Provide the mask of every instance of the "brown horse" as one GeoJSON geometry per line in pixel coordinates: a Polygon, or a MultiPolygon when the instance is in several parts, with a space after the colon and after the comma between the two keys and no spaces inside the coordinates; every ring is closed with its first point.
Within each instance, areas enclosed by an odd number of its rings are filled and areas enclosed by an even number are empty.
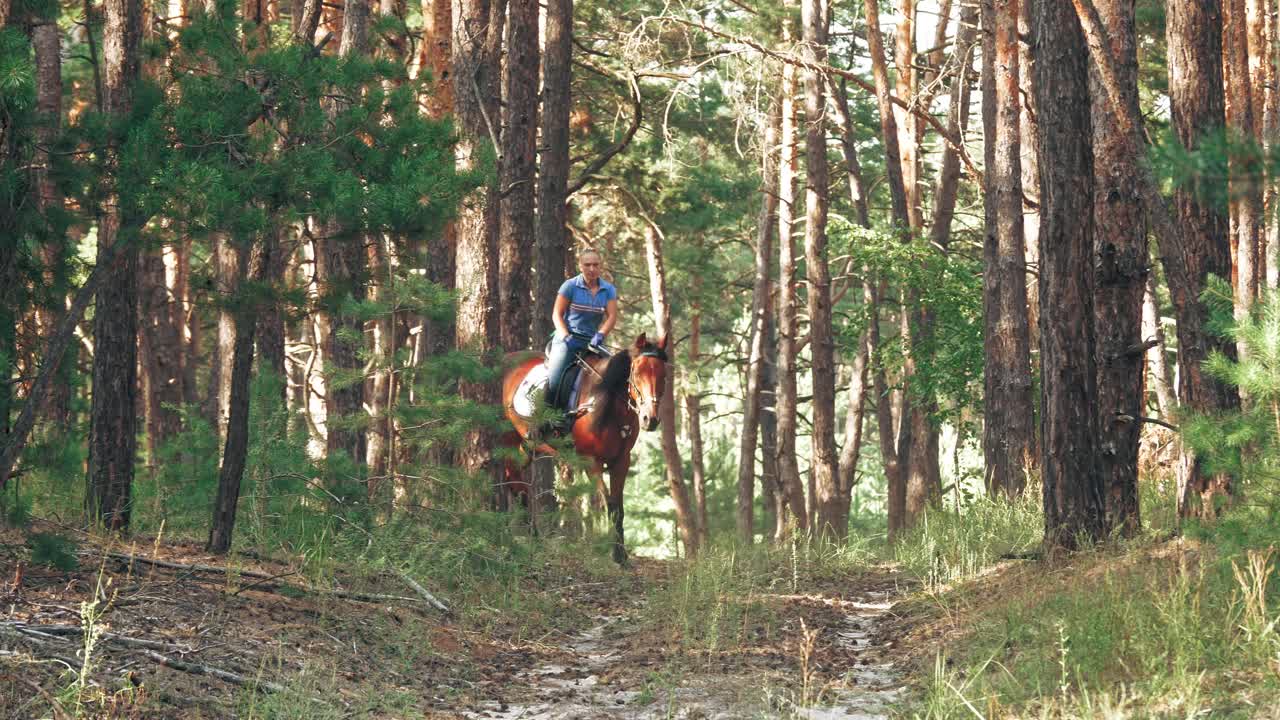
{"type": "MultiPolygon", "coordinates": [[[[658,408],[664,391],[667,359],[667,338],[653,344],[641,333],[629,349],[607,357],[585,356],[576,414],[571,431],[573,446],[578,454],[591,460],[588,472],[596,481],[597,490],[605,499],[614,535],[613,559],[621,565],[626,562],[623,534],[623,492],[631,461],[631,452],[641,429],[652,431],[659,425],[658,408]],[[609,483],[606,489],[603,475],[609,473],[609,483]]],[[[513,398],[524,377],[545,360],[542,353],[526,353],[517,357],[503,379],[503,400],[505,413],[525,445],[538,454],[554,454],[555,450],[544,442],[531,438],[529,420],[515,413],[513,398]]],[[[507,466],[507,480],[513,487],[528,490],[523,475],[533,457],[527,452],[524,467],[507,466]]]]}

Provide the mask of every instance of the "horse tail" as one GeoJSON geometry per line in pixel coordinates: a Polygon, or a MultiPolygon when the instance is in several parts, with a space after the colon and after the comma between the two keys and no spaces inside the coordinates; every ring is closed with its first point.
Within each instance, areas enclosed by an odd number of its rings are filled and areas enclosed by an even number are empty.
{"type": "Polygon", "coordinates": [[[627,391],[631,370],[631,357],[629,353],[621,352],[612,357],[607,364],[600,381],[593,393],[594,407],[591,419],[591,427],[594,432],[599,432],[612,417],[615,400],[627,391]]]}

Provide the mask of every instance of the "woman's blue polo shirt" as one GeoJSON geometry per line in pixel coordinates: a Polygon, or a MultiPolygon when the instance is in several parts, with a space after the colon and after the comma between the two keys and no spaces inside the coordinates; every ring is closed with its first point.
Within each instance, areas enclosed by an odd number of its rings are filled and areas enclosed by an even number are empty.
{"type": "Polygon", "coordinates": [[[608,301],[617,299],[616,287],[602,278],[598,279],[598,290],[593,294],[587,286],[583,275],[580,274],[565,281],[559,289],[558,294],[568,299],[570,304],[566,318],[567,324],[572,333],[588,336],[594,336],[606,315],[608,301]]]}

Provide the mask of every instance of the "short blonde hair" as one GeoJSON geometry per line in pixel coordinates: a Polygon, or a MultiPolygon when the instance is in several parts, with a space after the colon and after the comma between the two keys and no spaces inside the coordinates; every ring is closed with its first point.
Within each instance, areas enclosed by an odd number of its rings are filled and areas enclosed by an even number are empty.
{"type": "Polygon", "coordinates": [[[599,251],[592,247],[588,247],[579,251],[577,254],[577,259],[580,261],[584,256],[594,254],[603,261],[603,255],[599,251]]]}

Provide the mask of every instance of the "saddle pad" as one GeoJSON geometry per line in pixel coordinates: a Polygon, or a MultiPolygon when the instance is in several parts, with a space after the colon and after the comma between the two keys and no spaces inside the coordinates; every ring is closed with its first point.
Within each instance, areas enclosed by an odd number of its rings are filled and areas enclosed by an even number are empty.
{"type": "Polygon", "coordinates": [[[544,362],[530,369],[516,390],[512,399],[512,408],[518,416],[525,418],[532,418],[536,409],[541,403],[541,399],[545,391],[548,377],[548,369],[544,362]]]}
{"type": "MultiPolygon", "coordinates": [[[[512,399],[512,408],[518,416],[529,419],[533,417],[536,410],[542,403],[548,378],[548,369],[545,363],[532,367],[516,390],[512,399]]],[[[568,406],[575,409],[578,404],[578,397],[582,382],[583,373],[579,372],[575,374],[574,383],[570,393],[568,406]]]]}

